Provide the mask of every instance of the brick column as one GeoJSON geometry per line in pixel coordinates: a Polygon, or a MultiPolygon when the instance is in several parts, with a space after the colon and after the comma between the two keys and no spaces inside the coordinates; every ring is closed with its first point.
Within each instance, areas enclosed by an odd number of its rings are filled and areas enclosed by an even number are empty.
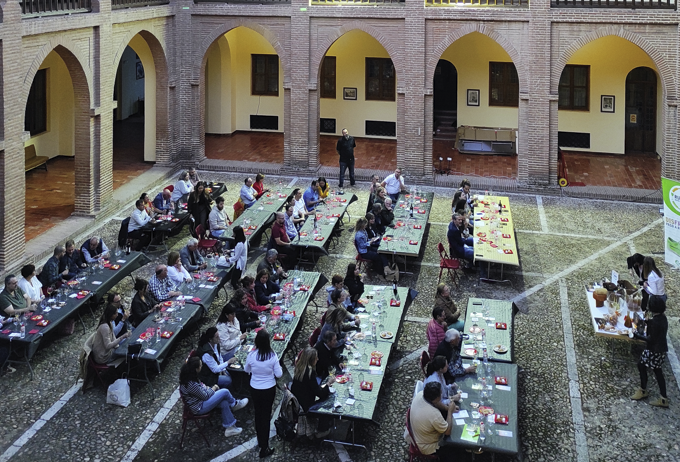
{"type": "Polygon", "coordinates": [[[194,69],[194,57],[193,40],[186,39],[193,36],[191,9],[195,4],[190,0],[175,0],[173,4],[175,8],[175,35],[179,39],[174,41],[175,65],[178,88],[171,92],[177,98],[173,103],[177,105],[177,109],[171,112],[175,117],[177,156],[174,160],[188,159],[193,163],[198,163],[205,159],[205,136],[201,132],[204,128],[205,115],[201,105],[203,104],[199,86],[204,79],[203,75],[198,75],[201,69],[194,69]]]}
{"type": "Polygon", "coordinates": [[[6,2],[3,8],[3,31],[5,35],[1,43],[1,67],[2,91],[0,95],[2,102],[0,109],[3,123],[2,132],[4,144],[0,157],[0,179],[3,185],[3,193],[0,199],[0,270],[6,270],[22,258],[25,247],[24,231],[25,221],[25,205],[24,144],[22,138],[25,107],[21,107],[21,92],[17,90],[17,82],[23,82],[21,51],[21,10],[18,2],[6,2]]]}
{"type": "MultiPolygon", "coordinates": [[[[311,132],[311,113],[310,98],[317,95],[311,95],[308,87],[309,77],[310,55],[309,45],[310,37],[310,19],[307,11],[301,11],[301,9],[309,10],[309,3],[305,0],[292,0],[289,59],[288,72],[284,76],[284,170],[300,170],[315,171],[319,168],[318,155],[310,155],[310,142],[314,136],[311,132]]],[[[316,97],[314,105],[319,103],[316,97]]]]}

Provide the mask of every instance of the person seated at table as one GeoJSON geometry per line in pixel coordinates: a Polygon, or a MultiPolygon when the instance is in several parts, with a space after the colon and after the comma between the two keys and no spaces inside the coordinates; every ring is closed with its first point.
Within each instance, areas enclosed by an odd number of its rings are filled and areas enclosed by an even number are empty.
{"type": "Polygon", "coordinates": [[[391,198],[387,197],[384,202],[384,206],[381,211],[381,215],[380,220],[383,227],[388,228],[386,227],[394,228],[394,223],[393,225],[394,217],[394,211],[391,198]]]}
{"type": "Polygon", "coordinates": [[[648,404],[655,406],[668,408],[669,406],[666,390],[666,383],[662,368],[664,360],[668,351],[668,343],[667,339],[668,325],[668,320],[665,314],[666,306],[665,300],[658,296],[652,295],[649,301],[649,312],[652,316],[646,322],[646,336],[634,334],[638,339],[646,341],[646,345],[641,355],[638,365],[638,369],[640,374],[641,386],[631,398],[633,400],[640,400],[648,397],[648,392],[647,388],[648,378],[647,368],[651,368],[655,374],[661,395],[658,399],[648,404]]]}
{"type": "Polygon", "coordinates": [[[236,312],[230,304],[225,305],[216,322],[216,326],[220,339],[220,349],[222,353],[222,361],[227,361],[234,356],[236,351],[246,337],[247,333],[242,333],[239,320],[236,316],[236,312]]]}
{"type": "Polygon", "coordinates": [[[258,272],[255,279],[255,299],[258,304],[262,305],[266,305],[275,300],[281,300],[282,296],[280,286],[274,283],[270,279],[270,274],[268,270],[265,269],[258,272]]]}
{"type": "Polygon", "coordinates": [[[378,175],[374,174],[371,179],[371,184],[369,188],[369,196],[368,200],[367,211],[370,211],[374,202],[377,193],[377,189],[381,187],[380,184],[381,184],[380,179],[378,175]]]}
{"type": "Polygon", "coordinates": [[[195,168],[191,167],[188,171],[189,176],[189,180],[192,185],[195,188],[198,182],[202,181],[201,180],[195,168]]]}
{"type": "Polygon", "coordinates": [[[349,295],[347,291],[343,289],[335,289],[331,294],[331,302],[326,312],[326,319],[328,319],[331,313],[340,308],[344,309],[347,313],[341,327],[343,331],[355,330],[360,328],[360,318],[350,313],[345,306],[345,302],[349,300],[349,295]]]}
{"type": "Polygon", "coordinates": [[[180,251],[180,256],[183,266],[190,272],[200,271],[206,268],[207,264],[204,259],[198,251],[198,240],[194,238],[189,238],[186,244],[180,251]]]}
{"type": "Polygon", "coordinates": [[[189,178],[189,172],[184,171],[179,175],[177,183],[175,183],[171,197],[171,201],[179,208],[180,203],[184,203],[187,201],[188,195],[192,192],[194,188],[189,178]]]}
{"type": "Polygon", "coordinates": [[[332,330],[327,330],[324,334],[320,335],[319,339],[314,347],[317,351],[318,355],[318,360],[316,364],[316,373],[318,380],[323,381],[330,375],[329,369],[337,371],[342,368],[343,357],[339,354],[337,336],[336,332],[332,330]]]}
{"type": "Polygon", "coordinates": [[[196,354],[202,361],[205,367],[199,372],[199,377],[203,383],[210,387],[217,385],[221,388],[227,388],[232,384],[232,380],[227,370],[228,365],[235,363],[237,359],[233,357],[225,362],[222,357],[220,343],[221,343],[219,333],[216,327],[209,327],[199,339],[196,354]]]}
{"type": "Polygon", "coordinates": [[[448,228],[447,237],[449,245],[449,250],[452,257],[463,259],[467,262],[468,266],[471,266],[474,258],[473,237],[464,238],[462,228],[464,219],[463,215],[458,214],[454,214],[448,228]]]}
{"type": "Polygon", "coordinates": [[[381,184],[382,187],[384,187],[387,194],[393,201],[397,201],[400,193],[409,191],[406,189],[404,177],[401,174],[402,172],[400,168],[396,168],[394,173],[386,177],[381,184]]]}
{"type": "Polygon", "coordinates": [[[116,339],[114,332],[113,323],[118,315],[116,307],[112,305],[107,305],[101,318],[95,335],[91,353],[95,363],[100,364],[107,364],[111,359],[114,351],[122,341],[130,337],[131,333],[127,332],[116,339]]]}
{"type": "Polygon", "coordinates": [[[189,283],[192,281],[192,277],[182,264],[180,259],[179,252],[175,251],[171,251],[168,255],[167,265],[168,267],[168,277],[174,284],[175,288],[179,288],[183,282],[189,283]]]}
{"type": "Polygon", "coordinates": [[[294,216],[299,219],[303,219],[312,214],[312,212],[308,211],[305,204],[302,191],[298,187],[293,191],[294,209],[294,216]]]}
{"type": "Polygon", "coordinates": [[[105,258],[103,259],[109,258],[109,250],[101,237],[94,236],[83,243],[80,250],[81,256],[84,261],[85,262],[90,264],[97,263],[99,259],[105,258]]]}
{"type": "Polygon", "coordinates": [[[446,411],[446,419],[442,415],[440,402],[442,398],[442,385],[437,382],[430,382],[425,385],[423,390],[415,395],[410,406],[410,418],[408,424],[415,440],[413,442],[408,429],[404,433],[404,437],[409,444],[416,444],[421,454],[438,456],[440,460],[452,460],[453,450],[448,446],[440,446],[441,435],[450,436],[453,426],[453,415],[456,410],[455,401],[450,401],[446,411]]]}
{"type": "MultiPolygon", "coordinates": [[[[321,401],[326,400],[330,395],[329,387],[335,382],[335,375],[329,375],[323,382],[317,377],[316,368],[318,361],[318,351],[314,348],[310,347],[306,347],[301,353],[295,365],[291,389],[291,393],[296,397],[305,414],[309,411],[310,407],[315,404],[317,398],[321,401]]],[[[314,425],[314,418],[307,414],[307,424],[309,426],[308,435],[312,434],[314,426],[316,431],[313,435],[317,438],[323,438],[330,433],[330,425],[332,422],[332,418],[325,416],[319,416],[318,422],[314,425]]]]}
{"type": "Polygon", "coordinates": [[[310,186],[304,191],[303,197],[307,211],[313,212],[318,203],[320,202],[318,189],[316,180],[312,180],[310,186]]]}
{"type": "Polygon", "coordinates": [[[228,389],[221,389],[216,384],[212,387],[206,386],[200,379],[201,371],[205,368],[200,358],[193,356],[188,359],[181,369],[179,378],[180,386],[180,393],[194,415],[205,415],[219,406],[221,410],[222,425],[225,429],[225,437],[235,436],[242,432],[242,428],[236,426],[237,421],[231,412],[241,409],[247,405],[249,399],[236,400],[228,389]]]}
{"type": "MultiPolygon", "coordinates": [[[[331,298],[332,293],[339,289],[340,293],[344,288],[344,280],[343,276],[339,274],[332,275],[331,284],[326,288],[327,294],[327,305],[330,306],[333,302],[331,298]]],[[[344,301],[342,306],[347,309],[353,306],[349,297],[344,301]]]]}
{"type": "Polygon", "coordinates": [[[209,219],[210,233],[212,237],[221,239],[229,225],[230,219],[224,206],[225,200],[223,196],[220,196],[215,199],[215,202],[209,215],[209,219]]]}
{"type": "Polygon", "coordinates": [[[172,201],[171,202],[172,192],[168,189],[163,189],[163,191],[158,193],[153,200],[153,204],[154,208],[159,212],[156,213],[166,214],[173,208],[172,201]]]}
{"type": "Polygon", "coordinates": [[[464,320],[460,319],[462,313],[460,309],[458,309],[450,295],[450,287],[444,283],[439,283],[436,289],[435,302],[435,306],[443,309],[444,311],[445,319],[448,329],[454,328],[463,333],[464,325],[464,320]]]}
{"type": "MultiPolygon", "coordinates": [[[[448,371],[448,362],[444,356],[436,356],[426,365],[426,378],[423,383],[426,384],[432,382],[440,383],[442,392],[441,400],[438,404],[437,407],[445,413],[451,401],[458,403],[461,398],[461,393],[458,392],[452,396],[449,395],[449,388],[446,382],[445,375],[448,371]]],[[[458,405],[455,410],[458,411],[458,405]]]]}
{"type": "Polygon", "coordinates": [[[154,297],[160,302],[162,302],[174,297],[181,295],[181,292],[175,290],[174,284],[168,276],[168,270],[167,265],[156,265],[155,273],[149,281],[149,288],[154,297]]]}
{"type": "Polygon", "coordinates": [[[85,268],[88,266],[83,260],[80,251],[75,248],[74,240],[68,240],[65,245],[65,253],[59,261],[59,272],[62,274],[64,270],[68,270],[68,275],[63,279],[72,279],[85,268]]]}
{"type": "MultiPolygon", "coordinates": [[[[635,278],[634,281],[642,281],[643,277],[642,274],[642,270],[644,262],[644,255],[636,253],[631,256],[627,257],[627,267],[631,276],[635,278]]],[[[639,285],[642,285],[642,282],[640,282],[639,285]]]]}
{"type": "Polygon", "coordinates": [[[232,288],[237,289],[239,286],[239,282],[242,275],[246,269],[249,244],[246,238],[244,230],[241,226],[237,225],[232,229],[235,245],[233,255],[226,259],[225,266],[230,266],[235,263],[233,270],[232,268],[231,281],[232,288]]]}
{"type": "Polygon", "coordinates": [[[285,226],[285,216],[283,212],[276,212],[276,219],[271,228],[271,234],[270,247],[276,249],[280,254],[284,254],[286,258],[283,263],[285,263],[284,268],[290,268],[294,267],[297,261],[297,250],[293,247],[285,226]]]}
{"type": "Polygon", "coordinates": [[[304,222],[304,218],[300,219],[294,217],[294,204],[290,203],[285,206],[284,224],[287,234],[291,242],[295,239],[299,239],[299,234],[297,226],[300,223],[304,222]]]}
{"type": "Polygon", "coordinates": [[[129,320],[132,326],[136,328],[147,316],[161,309],[162,305],[155,297],[153,294],[148,291],[149,282],[141,278],[137,278],[135,282],[134,289],[136,293],[131,302],[131,314],[129,320]]]}
{"type": "MultiPolygon", "coordinates": [[[[348,321],[354,317],[342,307],[333,306],[335,307],[329,307],[326,314],[325,321],[320,333],[320,337],[323,337],[326,332],[329,331],[335,332],[337,336],[337,347],[341,352],[344,347],[346,342],[346,337],[345,326],[351,327],[348,321]]],[[[358,327],[356,323],[354,327],[358,327]]]]}
{"type": "Polygon", "coordinates": [[[236,290],[234,294],[227,305],[225,305],[225,309],[228,307],[233,310],[239,323],[239,327],[242,333],[245,333],[247,329],[253,329],[259,327],[261,324],[257,312],[251,310],[248,304],[248,297],[246,292],[243,288],[236,290]]]}
{"type": "Polygon", "coordinates": [[[33,310],[33,304],[28,294],[24,293],[22,289],[18,287],[18,279],[12,274],[10,274],[5,277],[5,286],[0,295],[0,312],[7,316],[15,316],[33,310]]]}
{"type": "Polygon", "coordinates": [[[641,307],[643,311],[647,311],[647,306],[650,296],[658,296],[666,303],[667,297],[665,290],[664,278],[660,270],[656,267],[655,260],[651,257],[645,257],[643,261],[642,276],[643,286],[641,307]]]}
{"type": "Polygon", "coordinates": [[[350,263],[347,268],[346,274],[343,282],[349,293],[351,302],[354,307],[364,306],[358,302],[358,301],[364,292],[364,288],[363,275],[359,271],[355,263],[350,263]]]}
{"type": "Polygon", "coordinates": [[[278,251],[275,249],[271,249],[267,251],[264,259],[258,264],[257,271],[258,273],[263,270],[268,270],[270,275],[270,279],[272,282],[280,285],[283,279],[287,278],[288,274],[284,271],[282,266],[278,261],[278,251]]]}
{"type": "Polygon", "coordinates": [[[439,345],[445,338],[447,327],[444,311],[441,307],[434,307],[432,313],[432,317],[428,324],[426,334],[428,341],[428,353],[432,358],[439,345]]]}
{"type": "Polygon", "coordinates": [[[319,177],[317,181],[317,188],[319,199],[322,200],[326,199],[329,196],[330,192],[330,187],[325,177],[319,177]]]}
{"type": "Polygon", "coordinates": [[[129,318],[129,314],[122,302],[122,297],[117,292],[109,292],[107,296],[107,304],[112,306],[116,309],[117,317],[112,322],[113,330],[114,334],[117,338],[129,331],[128,330],[127,322],[129,318]]]}
{"type": "Polygon", "coordinates": [[[66,267],[62,269],[60,263],[66,252],[64,246],[59,245],[54,248],[53,256],[49,258],[43,267],[39,276],[41,284],[46,288],[49,287],[59,287],[63,281],[70,279],[70,273],[69,268],[66,267]]]}
{"type": "Polygon", "coordinates": [[[260,305],[256,302],[255,285],[255,278],[248,276],[244,276],[241,281],[241,285],[247,296],[247,300],[248,308],[252,311],[258,313],[267,310],[271,308],[271,304],[264,305],[260,305]]]}
{"type": "Polygon", "coordinates": [[[471,184],[469,180],[463,179],[458,190],[461,194],[460,198],[466,201],[470,210],[473,210],[474,203],[473,205],[472,195],[470,191],[471,189],[471,184]]]}
{"type": "Polygon", "coordinates": [[[135,203],[135,209],[131,215],[128,227],[128,238],[137,240],[139,241],[135,250],[139,250],[149,243],[151,238],[150,234],[144,233],[143,229],[152,219],[145,210],[143,201],[137,200],[135,203]]]}
{"type": "Polygon", "coordinates": [[[255,198],[258,199],[266,193],[270,191],[270,188],[265,188],[263,182],[265,175],[261,173],[258,173],[255,178],[255,182],[252,186],[255,191],[255,198]]]}
{"type": "Polygon", "coordinates": [[[463,367],[460,355],[461,335],[459,331],[455,329],[450,329],[446,331],[444,340],[442,340],[436,350],[434,356],[442,355],[447,359],[448,363],[447,381],[452,381],[456,377],[463,376],[466,374],[476,372],[476,366],[473,365],[466,368],[463,367]]]}
{"type": "Polygon", "coordinates": [[[462,192],[458,190],[454,195],[452,202],[452,214],[457,213],[466,213],[470,211],[469,206],[466,200],[461,198],[462,192]]]}
{"type": "Polygon", "coordinates": [[[371,204],[372,210],[375,210],[374,206],[375,204],[379,204],[381,209],[381,211],[384,206],[384,201],[387,196],[386,189],[381,186],[379,186],[376,191],[374,197],[373,201],[371,204]]]}
{"type": "Polygon", "coordinates": [[[244,185],[240,188],[240,198],[244,205],[245,209],[250,207],[257,201],[255,189],[252,187],[253,181],[251,177],[247,177],[244,181],[244,185]]]}
{"type": "Polygon", "coordinates": [[[22,277],[18,281],[18,287],[28,296],[32,303],[39,303],[44,299],[44,295],[42,292],[42,284],[36,276],[36,272],[35,265],[29,264],[22,267],[21,272],[22,277]]]}
{"type": "Polygon", "coordinates": [[[211,198],[205,189],[205,183],[199,180],[193,192],[189,195],[187,203],[187,211],[191,214],[195,221],[196,226],[202,225],[204,229],[208,230],[208,219],[211,209],[212,200],[211,198]]]}
{"type": "Polygon", "coordinates": [[[395,272],[389,267],[387,258],[383,254],[379,254],[375,249],[371,247],[372,243],[377,241],[380,238],[374,238],[369,241],[366,229],[368,223],[366,219],[362,217],[357,222],[355,226],[355,245],[359,254],[362,258],[373,262],[373,268],[379,276],[384,278],[385,275],[390,275],[395,272]]]}
{"type": "Polygon", "coordinates": [[[141,194],[139,199],[143,201],[145,206],[145,211],[146,211],[148,215],[153,216],[156,214],[163,214],[162,210],[156,208],[153,201],[151,200],[149,195],[145,192],[141,194]]]}
{"type": "MultiPolygon", "coordinates": [[[[375,214],[371,212],[368,212],[365,217],[367,221],[366,231],[367,233],[368,239],[371,243],[370,245],[377,248],[380,244],[380,237],[382,237],[378,223],[379,220],[377,219],[375,214]],[[377,237],[379,239],[373,239],[377,237]]],[[[377,204],[376,206],[379,211],[379,207],[377,204]]],[[[382,230],[384,234],[384,227],[382,230]]]]}

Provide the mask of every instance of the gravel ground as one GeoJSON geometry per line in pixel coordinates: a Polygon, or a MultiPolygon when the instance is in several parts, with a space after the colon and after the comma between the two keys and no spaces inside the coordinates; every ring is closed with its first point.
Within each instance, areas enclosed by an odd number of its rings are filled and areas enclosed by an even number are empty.
{"type": "MultiPolygon", "coordinates": [[[[517,299],[522,311],[516,318],[515,329],[516,362],[519,366],[519,427],[523,453],[529,461],[577,461],[577,451],[569,384],[580,390],[588,455],[591,461],[648,460],[680,460],[680,451],[675,434],[679,425],[673,411],[680,400],[678,385],[667,361],[664,367],[671,407],[668,411],[628,400],[638,384],[636,362],[639,352],[623,342],[613,343],[614,357],[623,362],[610,362],[612,344],[593,335],[583,285],[609,274],[613,268],[625,275],[625,259],[633,250],[654,256],[665,275],[669,300],[670,338],[676,346],[680,337],[676,301],[679,275],[663,264],[663,229],[660,222],[631,240],[626,237],[659,219],[658,206],[558,198],[542,198],[544,223],[535,196],[510,196],[522,267],[506,273],[509,284],[479,284],[476,273],[465,273],[453,297],[464,308],[469,297],[517,299]],[[565,343],[565,321],[573,333],[576,375],[569,376],[565,343]],[[569,317],[563,320],[560,282],[566,290],[569,317]],[[521,294],[539,284],[546,284],[526,297],[521,294]],[[594,262],[583,261],[596,252],[603,252],[594,262]]],[[[127,409],[106,405],[104,389],[97,388],[77,393],[24,444],[11,460],[120,461],[177,388],[178,372],[188,352],[196,345],[198,333],[214,323],[225,301],[223,292],[196,327],[183,332],[158,374],[152,376],[155,399],[147,385],[132,383],[132,404],[127,409]]],[[[4,413],[0,417],[0,451],[5,451],[76,383],[78,353],[96,320],[84,315],[87,335],[78,327],[72,336],[47,339],[32,361],[36,376],[32,382],[26,366],[2,379],[4,413]]],[[[348,458],[359,461],[408,460],[407,447],[402,437],[405,411],[410,403],[415,381],[421,378],[418,361],[411,358],[388,374],[378,404],[376,425],[356,425],[357,438],[367,449],[347,449],[348,458]]],[[[226,440],[216,422],[204,431],[211,443],[209,448],[190,425],[183,450],[179,450],[182,405],[175,403],[134,460],[207,461],[254,439],[253,409],[250,405],[235,414],[245,431],[237,437],[226,440]]],[[[420,262],[408,261],[408,269],[415,274],[403,276],[401,283],[420,292],[408,311],[408,317],[429,318],[439,271],[436,243],[446,241],[446,226],[450,219],[451,190],[436,187],[426,244],[420,262]]],[[[366,208],[366,184],[345,190],[358,194],[359,201],[351,206],[352,224],[345,226],[344,240],[318,263],[320,269],[329,279],[334,273],[343,274],[355,255],[350,229],[366,208]]],[[[272,460],[302,461],[341,460],[338,451],[331,445],[316,447],[301,445],[293,452],[274,438],[272,460]]],[[[393,358],[403,358],[419,350],[427,342],[424,322],[406,321],[393,358]]],[[[204,174],[208,179],[228,181],[227,204],[235,203],[243,175],[204,174]]],[[[302,348],[321,315],[310,306],[303,320],[302,333],[293,341],[302,348]]],[[[107,243],[113,243],[121,222],[114,219],[92,233],[102,234],[107,243]]],[[[155,263],[165,261],[166,254],[151,254],[154,261],[135,272],[135,276],[150,278],[155,263]]],[[[233,454],[230,460],[247,461],[257,459],[257,448],[233,454]]],[[[252,249],[248,273],[253,273],[262,256],[262,249],[252,249]]],[[[187,230],[170,241],[171,249],[179,249],[189,236],[187,230]]],[[[114,289],[126,296],[133,295],[129,277],[114,289]]],[[[235,376],[235,394],[245,397],[248,391],[235,376]]],[[[659,394],[653,374],[650,378],[650,393],[654,399],[659,394]]],[[[316,295],[320,305],[325,307],[325,290],[316,295]]],[[[489,454],[474,456],[479,461],[492,460],[489,454]]],[[[459,460],[470,460],[470,455],[462,451],[459,460]]],[[[288,355],[283,362],[290,369],[292,361],[288,355]]],[[[307,182],[300,180],[295,185],[305,187],[307,182]]],[[[368,283],[379,283],[369,275],[368,283]]],[[[514,460],[497,456],[498,461],[514,460]]],[[[292,178],[282,178],[283,185],[292,178]]]]}

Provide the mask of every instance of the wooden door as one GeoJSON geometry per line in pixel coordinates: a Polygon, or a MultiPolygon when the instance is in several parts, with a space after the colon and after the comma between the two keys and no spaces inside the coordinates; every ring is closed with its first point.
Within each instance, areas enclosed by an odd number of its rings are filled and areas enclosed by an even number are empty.
{"type": "Polygon", "coordinates": [[[638,67],[630,72],[626,79],[625,126],[625,153],[638,152],[656,152],[656,130],[657,80],[656,73],[648,67],[638,67]]]}

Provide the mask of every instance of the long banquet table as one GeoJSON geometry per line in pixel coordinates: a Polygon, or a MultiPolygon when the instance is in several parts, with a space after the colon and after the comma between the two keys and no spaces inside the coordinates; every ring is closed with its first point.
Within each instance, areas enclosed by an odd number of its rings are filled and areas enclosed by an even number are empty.
{"type": "Polygon", "coordinates": [[[474,209],[474,261],[487,262],[489,269],[492,262],[501,265],[500,279],[503,280],[503,265],[520,266],[514,226],[512,218],[512,213],[508,197],[490,196],[478,196],[478,202],[474,209]],[[499,212],[498,207],[499,201],[503,212],[499,212]]]}
{"type": "Polygon", "coordinates": [[[514,357],[514,319],[517,309],[512,302],[508,301],[474,298],[469,298],[464,328],[464,333],[469,335],[469,339],[463,341],[461,348],[461,357],[465,359],[483,359],[482,335],[479,329],[484,329],[486,337],[487,352],[490,361],[513,363],[514,357]],[[494,351],[495,345],[500,345],[508,349],[505,353],[494,351]],[[478,346],[476,356],[468,350],[475,350],[474,344],[478,346]]]}

